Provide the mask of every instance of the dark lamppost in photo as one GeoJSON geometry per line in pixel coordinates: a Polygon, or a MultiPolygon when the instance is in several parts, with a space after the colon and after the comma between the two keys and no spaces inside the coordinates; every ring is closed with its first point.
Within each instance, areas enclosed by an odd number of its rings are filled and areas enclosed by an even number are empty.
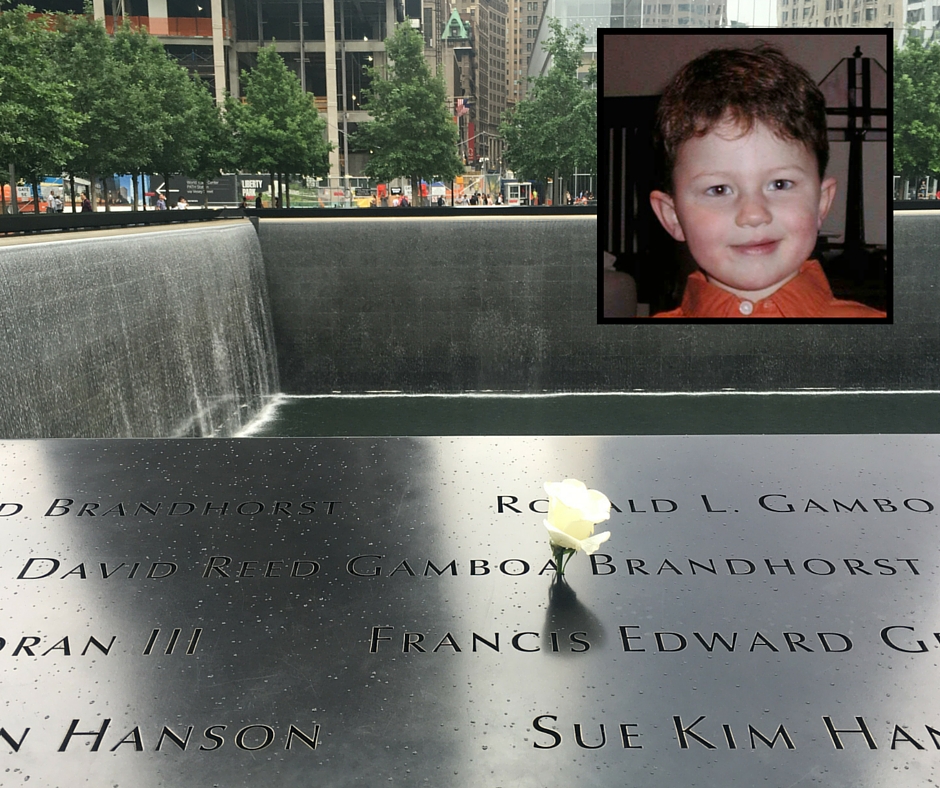
{"type": "Polygon", "coordinates": [[[886,142],[888,138],[887,123],[887,72],[876,59],[862,56],[861,46],[856,46],[852,57],[843,58],[818,85],[825,96],[829,121],[828,136],[830,142],[848,142],[850,146],[847,188],[843,262],[853,269],[864,268],[868,260],[865,244],[863,158],[863,142],[886,142]]]}

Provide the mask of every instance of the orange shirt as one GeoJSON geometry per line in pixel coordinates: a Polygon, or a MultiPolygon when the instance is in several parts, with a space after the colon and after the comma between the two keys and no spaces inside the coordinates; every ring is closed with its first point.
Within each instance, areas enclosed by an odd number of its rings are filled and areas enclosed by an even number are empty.
{"type": "Polygon", "coordinates": [[[734,318],[738,317],[773,318],[886,318],[886,313],[853,301],[835,299],[821,265],[813,259],[803,263],[797,276],[766,298],[755,302],[745,300],[708,282],[701,270],[689,275],[680,306],[676,309],[656,314],[654,318],[734,318]]]}

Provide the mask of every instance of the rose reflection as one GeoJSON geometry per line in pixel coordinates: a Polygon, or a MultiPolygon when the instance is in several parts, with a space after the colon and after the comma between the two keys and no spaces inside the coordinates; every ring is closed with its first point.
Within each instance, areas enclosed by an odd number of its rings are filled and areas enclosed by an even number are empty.
{"type": "Polygon", "coordinates": [[[577,656],[585,651],[583,642],[589,643],[591,649],[602,646],[605,639],[605,631],[601,620],[585,605],[577,598],[577,594],[569,585],[564,577],[555,576],[549,588],[548,601],[541,636],[546,652],[566,656],[577,656]],[[551,633],[555,633],[554,640],[551,633]]]}

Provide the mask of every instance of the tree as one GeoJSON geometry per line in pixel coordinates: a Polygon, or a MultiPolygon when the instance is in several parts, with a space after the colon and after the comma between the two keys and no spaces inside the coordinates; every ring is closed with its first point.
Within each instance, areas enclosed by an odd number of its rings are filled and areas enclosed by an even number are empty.
{"type": "Polygon", "coordinates": [[[230,172],[236,168],[233,131],[229,119],[215,101],[206,84],[198,78],[192,78],[191,83],[193,93],[191,107],[191,124],[188,129],[188,137],[192,147],[192,158],[185,173],[203,181],[204,205],[207,200],[207,181],[223,171],[230,172]]]}
{"type": "Polygon", "coordinates": [[[259,49],[256,67],[242,76],[246,103],[229,102],[227,112],[231,117],[237,136],[238,160],[242,168],[253,171],[286,174],[291,173],[321,177],[328,174],[330,145],[325,138],[326,123],[317,112],[313,97],[302,90],[298,77],[290,72],[273,44],[259,49]]]}
{"type": "Polygon", "coordinates": [[[75,16],[59,15],[56,24],[59,34],[57,60],[60,73],[77,75],[72,94],[72,107],[79,117],[75,132],[85,147],[69,160],[69,172],[89,177],[92,185],[91,203],[96,204],[95,193],[97,175],[143,171],[166,136],[166,119],[161,108],[163,91],[160,85],[151,81],[158,77],[158,72],[146,67],[146,62],[159,56],[166,57],[159,43],[144,32],[134,32],[125,26],[110,38],[102,22],[94,20],[86,7],[87,14],[75,16]]]}
{"type": "Polygon", "coordinates": [[[366,93],[365,108],[374,120],[361,125],[354,143],[369,149],[371,156],[365,168],[366,174],[380,181],[386,181],[399,177],[410,177],[413,197],[419,195],[419,181],[423,178],[429,181],[436,177],[450,181],[464,170],[458,151],[458,131],[447,104],[447,94],[442,72],[432,75],[424,56],[424,40],[422,34],[403,22],[385,42],[389,63],[385,76],[373,67],[365,68],[373,83],[366,93]]]}
{"type": "Polygon", "coordinates": [[[0,162],[13,166],[32,181],[35,199],[35,211],[39,211],[38,178],[44,174],[61,173],[66,163],[82,146],[74,131],[81,119],[71,106],[71,83],[64,78],[54,61],[54,35],[41,20],[28,18],[34,9],[28,6],[20,6],[0,13],[0,162]]]}
{"type": "Polygon", "coordinates": [[[223,168],[232,169],[231,157],[232,137],[206,83],[173,61],[168,60],[158,65],[165,73],[162,84],[164,89],[163,106],[166,113],[166,135],[159,149],[153,155],[150,171],[163,175],[164,181],[168,182],[170,175],[181,174],[197,178],[203,181],[204,204],[206,199],[207,181],[217,176],[223,168]]]}
{"type": "Polygon", "coordinates": [[[894,50],[894,164],[896,173],[909,178],[940,172],[940,45],[933,42],[927,45],[914,36],[909,36],[903,48],[894,50]]]}
{"type": "Polygon", "coordinates": [[[546,75],[531,80],[530,97],[520,102],[506,113],[500,130],[507,147],[505,157],[511,168],[527,179],[545,181],[556,175],[567,177],[579,172],[596,172],[597,126],[596,67],[592,64],[584,82],[578,79],[578,70],[582,62],[586,35],[579,26],[568,32],[557,19],[549,19],[552,36],[544,45],[552,58],[552,67],[546,75]]]}
{"type": "Polygon", "coordinates": [[[125,87],[134,108],[121,123],[121,135],[117,142],[123,165],[111,171],[134,173],[135,179],[145,172],[162,172],[169,165],[172,172],[182,171],[188,153],[184,129],[174,128],[174,120],[186,115],[190,94],[188,90],[188,74],[182,67],[168,56],[160,42],[143,28],[134,28],[126,21],[115,33],[113,39],[114,56],[127,73],[125,87]],[[178,157],[185,160],[175,166],[167,164],[178,157]],[[180,135],[183,145],[171,137],[174,132],[180,135]]]}

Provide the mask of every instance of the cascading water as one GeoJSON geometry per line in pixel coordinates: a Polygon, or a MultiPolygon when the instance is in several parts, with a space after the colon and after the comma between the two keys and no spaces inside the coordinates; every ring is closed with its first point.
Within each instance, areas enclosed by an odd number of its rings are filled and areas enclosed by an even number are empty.
{"type": "Polygon", "coordinates": [[[275,349],[261,249],[249,222],[228,222],[195,227],[26,241],[0,247],[0,438],[222,436],[234,434],[258,412],[278,387],[275,349]]]}

